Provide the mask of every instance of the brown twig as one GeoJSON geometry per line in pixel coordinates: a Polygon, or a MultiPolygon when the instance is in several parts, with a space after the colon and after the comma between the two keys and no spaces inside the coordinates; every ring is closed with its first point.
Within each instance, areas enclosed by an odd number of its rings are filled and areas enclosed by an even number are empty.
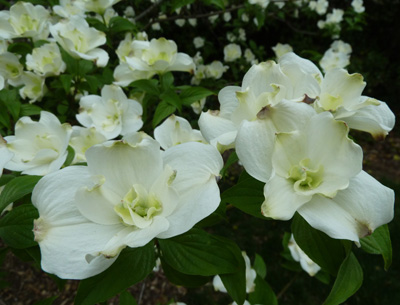
{"type": "Polygon", "coordinates": [[[290,287],[296,279],[299,273],[297,273],[282,289],[277,295],[277,299],[279,300],[290,287]]]}

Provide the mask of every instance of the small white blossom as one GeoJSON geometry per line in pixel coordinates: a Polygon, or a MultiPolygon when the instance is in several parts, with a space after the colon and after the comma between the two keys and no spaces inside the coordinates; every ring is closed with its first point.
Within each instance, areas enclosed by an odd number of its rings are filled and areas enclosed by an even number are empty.
{"type": "Polygon", "coordinates": [[[52,43],[45,44],[38,48],[34,48],[32,51],[32,54],[27,54],[26,59],[26,65],[28,69],[33,71],[45,77],[59,75],[64,72],[66,68],[66,64],[63,62],[59,48],[56,43],[52,42],[52,43]]]}
{"type": "Polygon", "coordinates": [[[204,38],[200,37],[196,37],[193,39],[193,43],[196,49],[200,48],[204,46],[204,42],[205,42],[204,38]]]}
{"type": "Polygon", "coordinates": [[[224,61],[227,62],[232,62],[238,59],[242,56],[242,52],[240,47],[238,44],[233,43],[226,45],[224,48],[224,61]]]}
{"type": "Polygon", "coordinates": [[[273,47],[272,48],[273,52],[274,50],[275,55],[278,59],[284,55],[285,54],[289,52],[293,52],[293,48],[288,44],[283,44],[279,43],[273,47]]]}

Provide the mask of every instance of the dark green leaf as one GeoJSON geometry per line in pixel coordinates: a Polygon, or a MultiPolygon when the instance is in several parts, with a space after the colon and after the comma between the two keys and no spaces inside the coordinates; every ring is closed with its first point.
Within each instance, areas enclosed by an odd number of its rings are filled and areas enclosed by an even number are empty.
{"type": "Polygon", "coordinates": [[[165,91],[170,88],[173,84],[174,80],[174,76],[173,76],[172,72],[168,72],[160,76],[161,87],[162,87],[164,91],[165,91]]]}
{"type": "Polygon", "coordinates": [[[17,89],[14,89],[10,90],[1,90],[0,93],[0,99],[4,104],[6,106],[14,121],[17,121],[19,117],[21,105],[19,95],[17,89]]]}
{"type": "Polygon", "coordinates": [[[86,74],[92,71],[94,67],[94,66],[93,62],[86,60],[81,60],[83,59],[79,60],[79,71],[78,71],[80,76],[85,77],[86,77],[86,74]]]}
{"type": "Polygon", "coordinates": [[[32,53],[32,51],[33,47],[28,43],[24,42],[15,42],[17,43],[13,43],[8,46],[8,52],[14,53],[22,55],[22,57],[24,57],[28,54],[32,53]]]}
{"type": "Polygon", "coordinates": [[[125,18],[117,16],[110,19],[109,25],[110,31],[113,33],[125,32],[129,31],[130,32],[134,31],[136,27],[135,26],[134,24],[125,18]]]}
{"type": "Polygon", "coordinates": [[[69,145],[67,149],[68,153],[65,163],[64,161],[64,167],[69,166],[72,162],[75,157],[75,150],[70,146],[69,145]]]}
{"type": "Polygon", "coordinates": [[[160,97],[162,101],[164,101],[170,105],[174,106],[176,108],[180,111],[182,110],[182,104],[180,99],[173,89],[169,89],[161,94],[160,97]]]}
{"type": "Polygon", "coordinates": [[[0,236],[7,245],[14,248],[21,249],[31,247],[36,245],[36,242],[34,241],[33,228],[33,220],[39,217],[38,212],[34,206],[30,204],[24,204],[13,209],[2,218],[0,220],[0,236]]]}
{"type": "Polygon", "coordinates": [[[255,288],[254,292],[250,293],[249,296],[249,302],[252,304],[275,305],[278,304],[276,296],[274,292],[268,283],[263,279],[259,276],[257,276],[255,282],[255,288]]]}
{"type": "Polygon", "coordinates": [[[128,291],[125,291],[121,293],[119,297],[119,305],[137,305],[137,303],[135,299],[128,291]]]}
{"type": "Polygon", "coordinates": [[[0,195],[0,212],[3,211],[6,206],[15,201],[32,192],[33,189],[37,182],[40,180],[41,176],[22,176],[15,178],[8,183],[7,183],[0,195]]]}
{"type": "Polygon", "coordinates": [[[346,256],[345,250],[340,240],[334,239],[331,238],[324,233],[311,227],[297,212],[293,219],[292,226],[292,230],[295,239],[300,248],[316,263],[323,269],[335,276],[342,262],[346,256]]]}
{"type": "Polygon", "coordinates": [[[266,277],[267,271],[266,265],[263,259],[260,255],[256,254],[255,257],[255,259],[253,267],[254,269],[261,278],[263,279],[266,277]]]}
{"type": "Polygon", "coordinates": [[[266,219],[261,213],[261,205],[264,201],[264,192],[263,194],[264,183],[257,180],[253,178],[246,173],[244,173],[240,176],[243,176],[236,185],[223,192],[221,196],[222,198],[222,202],[229,203],[233,205],[239,209],[251,215],[262,219],[266,219]]]}
{"type": "Polygon", "coordinates": [[[86,75],[85,78],[88,84],[89,84],[90,90],[93,93],[95,93],[102,87],[102,83],[100,81],[97,76],[90,75],[86,75]]]}
{"type": "Polygon", "coordinates": [[[176,111],[176,107],[167,103],[168,102],[162,101],[157,107],[154,114],[152,124],[154,129],[163,119],[164,119],[176,111]]]}
{"type": "Polygon", "coordinates": [[[46,40],[38,40],[34,42],[34,48],[38,48],[50,42],[46,40]]]}
{"type": "Polygon", "coordinates": [[[72,82],[72,75],[68,74],[62,74],[64,75],[60,75],[60,80],[64,89],[65,93],[69,94],[72,82]]]}
{"type": "Polygon", "coordinates": [[[213,94],[215,94],[213,92],[205,88],[201,87],[190,87],[181,91],[180,96],[182,104],[188,106],[195,102],[196,102],[204,98],[213,94]]]}
{"type": "Polygon", "coordinates": [[[39,115],[42,110],[42,108],[36,105],[32,104],[22,104],[21,107],[21,111],[20,115],[22,116],[26,116],[39,115]]]}
{"type": "Polygon", "coordinates": [[[90,26],[95,28],[100,31],[105,32],[109,31],[108,30],[107,26],[101,21],[99,19],[95,18],[86,18],[86,20],[90,26]]]}
{"type": "Polygon", "coordinates": [[[363,272],[361,267],[357,259],[352,252],[346,257],[346,258],[341,265],[336,279],[332,289],[329,295],[323,304],[326,305],[335,305],[340,304],[344,302],[351,296],[361,287],[363,279],[363,272]]]}
{"type": "Polygon", "coordinates": [[[390,236],[389,229],[387,225],[383,225],[375,230],[373,234],[367,237],[362,238],[360,241],[362,249],[369,253],[374,254],[381,254],[384,260],[385,265],[384,267],[387,271],[392,262],[392,248],[390,236]]]}
{"type": "Polygon", "coordinates": [[[240,250],[235,244],[231,249],[234,254],[235,252],[236,258],[239,262],[238,269],[235,273],[221,274],[220,277],[228,293],[237,304],[243,304],[245,300],[246,296],[246,268],[244,260],[240,250]]]}
{"type": "Polygon", "coordinates": [[[155,95],[159,95],[160,93],[158,86],[158,81],[154,79],[140,79],[142,80],[138,80],[131,83],[130,86],[135,87],[136,87],[142,91],[149,93],[147,94],[155,95]]]}
{"type": "Polygon", "coordinates": [[[235,151],[232,151],[232,152],[229,156],[225,164],[220,173],[223,178],[225,176],[227,171],[230,166],[238,161],[238,157],[235,151]]]}
{"type": "Polygon", "coordinates": [[[238,266],[240,262],[237,260],[236,255],[232,250],[234,243],[226,239],[214,236],[199,229],[194,228],[186,233],[169,239],[160,239],[159,242],[162,252],[163,259],[173,268],[185,274],[207,276],[228,273],[233,273],[238,271],[238,266]]]}
{"type": "Polygon", "coordinates": [[[164,273],[170,282],[176,285],[188,287],[197,287],[201,286],[205,284],[211,280],[211,277],[209,276],[191,275],[180,272],[170,266],[165,260],[166,259],[161,258],[161,262],[164,273]]]}
{"type": "Polygon", "coordinates": [[[132,285],[141,281],[153,270],[155,263],[155,258],[154,243],[150,242],[145,246],[138,248],[127,248],[123,250],[116,261],[106,270],[100,274],[81,281],[78,290],[75,300],[75,305],[92,305],[104,301],[125,290],[132,285]]]}

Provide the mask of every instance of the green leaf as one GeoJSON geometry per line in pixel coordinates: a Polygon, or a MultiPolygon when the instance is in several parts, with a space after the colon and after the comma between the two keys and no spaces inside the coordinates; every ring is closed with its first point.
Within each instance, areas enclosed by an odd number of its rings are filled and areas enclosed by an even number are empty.
{"type": "Polygon", "coordinates": [[[154,79],[140,79],[142,80],[138,80],[131,83],[130,86],[135,87],[136,87],[142,91],[143,91],[151,95],[159,95],[160,93],[158,86],[158,81],[154,79]]]}
{"type": "Polygon", "coordinates": [[[6,185],[0,195],[0,212],[3,211],[6,206],[15,201],[32,192],[33,189],[36,184],[41,178],[41,176],[32,176],[20,176],[13,179],[8,183],[6,185]]]}
{"type": "Polygon", "coordinates": [[[297,212],[293,219],[292,226],[292,230],[295,239],[300,248],[316,263],[323,269],[335,276],[342,262],[346,256],[346,252],[340,240],[334,239],[331,238],[324,233],[311,227],[297,212]]]}
{"type": "Polygon", "coordinates": [[[30,204],[24,204],[13,209],[2,218],[0,220],[0,236],[7,245],[14,248],[21,249],[31,247],[36,245],[36,242],[34,241],[33,228],[33,220],[39,217],[38,212],[34,206],[30,204]]]}
{"type": "Polygon", "coordinates": [[[95,18],[89,18],[91,17],[87,18],[86,19],[86,20],[91,27],[93,27],[98,30],[103,32],[107,32],[108,30],[107,26],[101,21],[99,19],[95,18]]]}
{"type": "Polygon", "coordinates": [[[195,0],[172,0],[171,3],[171,10],[169,10],[173,13],[176,10],[180,8],[189,4],[191,4],[195,2],[195,0]]]}
{"type": "Polygon", "coordinates": [[[224,0],[203,0],[204,3],[208,5],[213,5],[221,9],[225,9],[225,4],[224,0]]]}
{"type": "Polygon", "coordinates": [[[387,225],[383,225],[375,230],[372,235],[360,239],[361,247],[366,252],[373,254],[381,254],[384,260],[384,267],[387,271],[392,262],[392,248],[390,236],[389,229],[387,225]]]}
{"type": "Polygon", "coordinates": [[[214,94],[214,92],[202,87],[190,87],[182,90],[180,94],[181,101],[183,105],[189,106],[193,103],[198,101],[204,98],[214,94]]]}
{"type": "Polygon", "coordinates": [[[236,185],[223,192],[221,196],[223,203],[229,203],[246,213],[251,215],[265,220],[266,219],[261,213],[261,205],[264,201],[264,195],[263,191],[264,187],[264,183],[259,181],[255,179],[246,173],[244,171],[239,181],[236,185]]]}
{"type": "Polygon", "coordinates": [[[66,160],[67,161],[65,161],[63,166],[66,167],[70,165],[74,159],[75,157],[75,150],[69,145],[67,149],[68,153],[66,160]]]}
{"type": "Polygon", "coordinates": [[[363,279],[363,272],[361,267],[357,259],[351,251],[350,253],[346,258],[341,265],[336,279],[332,289],[330,293],[325,301],[322,305],[335,305],[340,304],[344,302],[351,296],[361,287],[363,279]]]}
{"type": "Polygon", "coordinates": [[[161,100],[164,101],[170,105],[174,106],[175,107],[180,111],[182,111],[182,104],[180,99],[173,89],[168,89],[167,91],[163,92],[160,96],[161,100]]]}
{"type": "Polygon", "coordinates": [[[257,276],[255,280],[255,288],[254,292],[250,293],[249,296],[249,303],[254,304],[277,305],[278,303],[277,298],[274,292],[268,283],[258,275],[257,276]]]}
{"type": "Polygon", "coordinates": [[[1,90],[0,93],[0,99],[4,104],[7,108],[9,112],[12,116],[13,120],[16,121],[18,120],[20,111],[21,105],[18,92],[16,88],[11,90],[1,90]]]}
{"type": "Polygon", "coordinates": [[[86,82],[90,85],[89,86],[92,93],[96,93],[102,86],[102,84],[98,77],[93,75],[86,75],[85,78],[86,82]]]}
{"type": "Polygon", "coordinates": [[[94,66],[93,62],[86,60],[82,60],[82,59],[78,61],[79,65],[79,75],[86,78],[86,74],[92,71],[94,67],[94,66]]]}
{"type": "Polygon", "coordinates": [[[163,119],[164,119],[176,111],[176,107],[167,103],[168,102],[162,101],[157,107],[154,114],[152,124],[154,129],[163,119]]]}
{"type": "Polygon", "coordinates": [[[165,91],[170,88],[173,84],[174,80],[174,76],[173,76],[172,72],[168,72],[160,76],[160,80],[162,89],[165,91]]]}
{"type": "Polygon", "coordinates": [[[191,275],[180,272],[177,270],[173,268],[167,263],[163,257],[161,257],[161,262],[164,273],[170,282],[174,284],[179,286],[192,287],[198,287],[203,285],[207,283],[211,280],[211,277],[209,276],[191,275]]]}
{"type": "Polygon", "coordinates": [[[110,31],[113,33],[128,32],[128,31],[131,32],[135,30],[136,28],[136,26],[131,22],[125,18],[117,16],[112,18],[111,17],[109,24],[110,31]]]}
{"type": "Polygon", "coordinates": [[[135,299],[128,291],[125,291],[121,293],[119,297],[119,305],[137,305],[137,303],[135,299]]]}
{"type": "Polygon", "coordinates": [[[8,46],[8,52],[19,54],[23,57],[25,58],[26,55],[32,53],[33,46],[28,43],[24,42],[15,42],[17,43],[13,43],[8,46]]]}
{"type": "Polygon", "coordinates": [[[21,106],[21,110],[20,115],[22,116],[26,116],[39,115],[42,110],[42,108],[36,105],[32,104],[22,104],[21,106]]]}
{"type": "Polygon", "coordinates": [[[256,254],[255,257],[255,259],[253,267],[257,274],[263,279],[266,277],[267,271],[266,265],[263,259],[260,255],[256,254]]]}
{"type": "Polygon", "coordinates": [[[104,301],[125,290],[129,287],[143,280],[153,270],[155,263],[154,242],[150,242],[146,245],[139,248],[127,248],[123,250],[116,261],[106,270],[98,275],[92,277],[81,281],[78,290],[75,300],[75,305],[92,305],[104,301]]]}
{"type": "Polygon", "coordinates": [[[72,82],[72,75],[68,74],[62,74],[64,75],[60,75],[60,80],[64,89],[65,93],[69,94],[72,82]]]}
{"type": "Polygon", "coordinates": [[[236,254],[236,258],[239,262],[238,269],[235,273],[221,274],[220,277],[228,293],[237,304],[243,304],[245,300],[246,296],[246,269],[244,260],[240,250],[235,244],[236,247],[231,250],[236,254]]]}
{"type": "Polygon", "coordinates": [[[54,296],[52,297],[46,298],[46,299],[35,302],[33,305],[52,305],[54,301],[58,298],[58,296],[54,296]]]}
{"type": "Polygon", "coordinates": [[[236,272],[240,263],[232,249],[232,241],[211,235],[199,229],[194,228],[184,234],[171,238],[158,240],[162,251],[162,257],[171,267],[185,274],[207,276],[219,274],[232,273],[236,272]]]}

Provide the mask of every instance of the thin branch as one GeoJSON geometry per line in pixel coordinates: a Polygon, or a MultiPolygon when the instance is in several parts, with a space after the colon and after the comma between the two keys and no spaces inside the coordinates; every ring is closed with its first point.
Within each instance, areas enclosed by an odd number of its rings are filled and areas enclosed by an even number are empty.
{"type": "Polygon", "coordinates": [[[152,11],[157,7],[164,1],[162,0],[160,0],[156,2],[151,6],[138,15],[134,18],[134,21],[137,21],[141,19],[151,12],[152,11]]]}
{"type": "Polygon", "coordinates": [[[297,278],[299,273],[297,273],[283,288],[277,295],[277,299],[279,300],[290,287],[296,279],[297,278]]]}
{"type": "Polygon", "coordinates": [[[303,30],[299,29],[294,26],[289,22],[288,21],[275,16],[271,14],[268,15],[273,18],[275,18],[274,19],[282,22],[286,24],[289,28],[298,33],[315,36],[318,35],[317,33],[303,30]]]}

